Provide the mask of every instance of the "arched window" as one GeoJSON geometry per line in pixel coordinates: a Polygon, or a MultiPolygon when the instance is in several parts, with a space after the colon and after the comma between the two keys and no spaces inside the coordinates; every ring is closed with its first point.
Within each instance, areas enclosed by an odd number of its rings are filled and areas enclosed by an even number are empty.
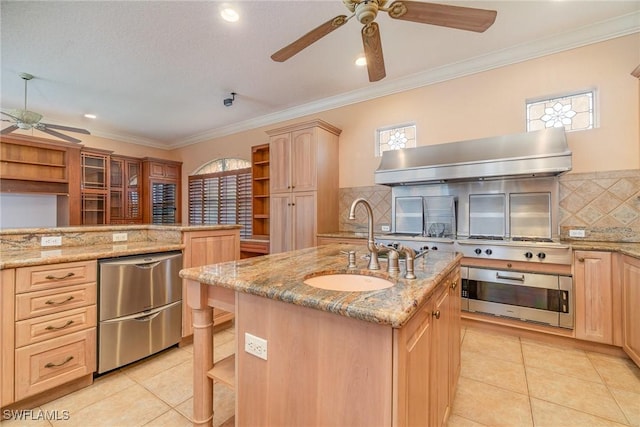
{"type": "Polygon", "coordinates": [[[194,225],[221,224],[239,224],[243,226],[240,232],[241,238],[249,238],[252,234],[251,215],[252,211],[251,176],[251,162],[236,158],[223,158],[213,160],[201,166],[188,178],[189,184],[189,224],[194,225]]]}

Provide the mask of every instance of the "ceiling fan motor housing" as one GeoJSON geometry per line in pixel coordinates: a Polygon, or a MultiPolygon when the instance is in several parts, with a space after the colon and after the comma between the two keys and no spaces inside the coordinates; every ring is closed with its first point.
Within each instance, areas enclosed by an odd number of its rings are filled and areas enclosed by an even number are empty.
{"type": "Polygon", "coordinates": [[[358,20],[361,24],[365,25],[371,22],[376,18],[379,6],[377,1],[365,1],[357,4],[355,8],[355,13],[358,20]]]}

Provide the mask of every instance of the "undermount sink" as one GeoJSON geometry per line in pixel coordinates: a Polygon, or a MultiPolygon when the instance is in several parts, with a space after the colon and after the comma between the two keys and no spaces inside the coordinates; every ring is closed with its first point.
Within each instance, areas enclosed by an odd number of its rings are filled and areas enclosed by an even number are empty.
{"type": "Polygon", "coordinates": [[[385,289],[394,286],[394,283],[386,279],[373,276],[357,274],[339,274],[334,274],[318,275],[304,280],[304,283],[310,286],[322,289],[329,290],[349,292],[364,292],[385,289]]]}

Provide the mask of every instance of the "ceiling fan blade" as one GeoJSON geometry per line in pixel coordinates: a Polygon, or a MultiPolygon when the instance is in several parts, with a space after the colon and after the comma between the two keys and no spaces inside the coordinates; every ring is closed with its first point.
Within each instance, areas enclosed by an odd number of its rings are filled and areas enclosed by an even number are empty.
{"type": "Polygon", "coordinates": [[[3,111],[0,111],[0,113],[10,117],[16,120],[20,120],[18,118],[13,115],[10,114],[3,111]]]}
{"type": "Polygon", "coordinates": [[[490,10],[456,6],[403,0],[395,2],[389,6],[388,13],[391,18],[452,28],[477,32],[483,32],[493,24],[496,18],[497,12],[494,10],[490,10]]]}
{"type": "Polygon", "coordinates": [[[82,142],[81,140],[74,138],[56,131],[50,129],[44,128],[41,129],[41,131],[48,134],[59,138],[69,142],[78,143],[82,142]]]}
{"type": "Polygon", "coordinates": [[[18,129],[18,126],[14,125],[12,125],[5,128],[0,131],[0,134],[3,135],[10,133],[15,130],[18,129]]]}
{"type": "Polygon", "coordinates": [[[288,45],[271,55],[271,59],[277,62],[283,62],[298,53],[318,40],[346,23],[348,19],[346,15],[340,15],[322,24],[304,35],[292,43],[288,45]]]}
{"type": "Polygon", "coordinates": [[[88,130],[79,128],[65,126],[50,124],[45,123],[41,123],[45,128],[62,130],[74,132],[90,135],[90,133],[88,130]]]}
{"type": "Polygon", "coordinates": [[[361,31],[369,78],[370,82],[378,81],[385,77],[386,75],[379,28],[377,23],[371,22],[363,27],[361,31]]]}

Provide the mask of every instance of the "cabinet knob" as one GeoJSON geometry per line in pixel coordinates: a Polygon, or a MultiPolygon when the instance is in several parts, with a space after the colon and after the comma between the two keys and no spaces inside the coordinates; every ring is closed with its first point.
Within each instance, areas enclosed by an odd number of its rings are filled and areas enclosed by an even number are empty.
{"type": "Polygon", "coordinates": [[[441,316],[440,310],[437,310],[433,312],[433,316],[437,319],[440,319],[440,314],[441,316]]]}
{"type": "Polygon", "coordinates": [[[453,280],[451,284],[451,289],[455,290],[457,286],[457,282],[458,284],[457,280],[453,280]]]}
{"type": "Polygon", "coordinates": [[[583,262],[586,260],[582,257],[579,257],[578,260],[579,262],[583,262]]]}

